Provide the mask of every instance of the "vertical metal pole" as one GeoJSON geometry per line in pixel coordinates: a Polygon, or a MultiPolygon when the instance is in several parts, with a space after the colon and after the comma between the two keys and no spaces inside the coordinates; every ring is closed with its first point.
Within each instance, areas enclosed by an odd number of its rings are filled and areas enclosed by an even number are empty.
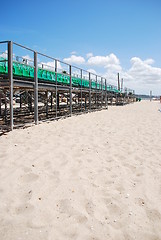
{"type": "Polygon", "coordinates": [[[72,72],[71,65],[69,65],[69,69],[70,81],[70,115],[72,115],[72,72]]]}
{"type": "Polygon", "coordinates": [[[113,87],[111,85],[111,107],[113,104],[113,91],[112,93],[113,87]]]}
{"type": "Polygon", "coordinates": [[[118,74],[118,90],[120,90],[120,84],[119,73],[118,74]]]}
{"type": "Polygon", "coordinates": [[[36,126],[38,123],[38,78],[37,74],[38,72],[37,57],[37,52],[34,52],[34,118],[36,126]]]}
{"type": "Polygon", "coordinates": [[[0,92],[0,117],[2,113],[1,103],[2,101],[1,100],[2,94],[0,92]]]}
{"type": "Polygon", "coordinates": [[[56,88],[55,98],[56,108],[55,106],[56,114],[56,119],[57,117],[57,60],[55,60],[55,74],[56,88]]]}
{"type": "Polygon", "coordinates": [[[22,108],[22,94],[20,94],[20,108],[22,108]]]}
{"type": "Polygon", "coordinates": [[[85,110],[86,112],[87,101],[87,97],[85,93],[85,110]]]}
{"type": "Polygon", "coordinates": [[[29,95],[29,91],[27,91],[27,98],[28,110],[30,109],[30,102],[29,95]]]}
{"type": "Polygon", "coordinates": [[[81,113],[82,111],[82,68],[81,70],[81,113]]]}
{"type": "Polygon", "coordinates": [[[10,128],[12,132],[13,129],[13,44],[10,40],[8,43],[8,74],[10,86],[10,128]]]}
{"type": "Polygon", "coordinates": [[[28,107],[30,112],[32,112],[32,92],[29,91],[28,94],[28,107]]]}
{"type": "Polygon", "coordinates": [[[32,113],[32,92],[30,92],[30,110],[32,113]]]}
{"type": "Polygon", "coordinates": [[[121,93],[123,90],[123,77],[121,80],[121,93]]]}
{"type": "Polygon", "coordinates": [[[105,78],[105,106],[107,110],[108,108],[107,95],[107,82],[105,78]]]}
{"type": "Polygon", "coordinates": [[[48,119],[48,89],[46,92],[46,116],[48,119]]]}
{"type": "Polygon", "coordinates": [[[91,112],[91,76],[89,72],[89,109],[91,112]]]}
{"type": "Polygon", "coordinates": [[[95,100],[96,110],[97,108],[97,74],[96,77],[96,89],[95,96],[95,100]]]}
{"type": "Polygon", "coordinates": [[[53,92],[51,90],[51,108],[52,110],[53,102],[53,92]]]}
{"type": "Polygon", "coordinates": [[[59,109],[59,113],[60,113],[59,104],[59,92],[57,92],[57,100],[56,98],[57,105],[57,109],[59,109]]]}
{"type": "Polygon", "coordinates": [[[103,78],[101,76],[101,109],[103,105],[103,78]]]}
{"type": "Polygon", "coordinates": [[[7,103],[6,94],[6,90],[5,93],[5,113],[4,111],[5,115],[5,124],[7,124],[7,103]]]}

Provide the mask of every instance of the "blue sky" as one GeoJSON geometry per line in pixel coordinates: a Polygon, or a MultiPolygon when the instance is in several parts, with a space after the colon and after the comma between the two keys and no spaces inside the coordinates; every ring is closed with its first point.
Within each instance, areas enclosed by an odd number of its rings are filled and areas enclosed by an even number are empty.
{"type": "Polygon", "coordinates": [[[71,63],[87,69],[95,70],[96,72],[105,76],[115,83],[116,73],[118,70],[124,79],[127,86],[135,88],[137,92],[148,93],[151,88],[155,94],[161,94],[161,50],[160,46],[161,40],[161,0],[137,0],[133,1],[121,0],[123,1],[115,0],[111,1],[105,0],[85,0],[77,1],[72,0],[46,1],[6,1],[1,2],[0,40],[12,40],[63,60],[65,59],[71,63]],[[92,60],[85,55],[91,53],[92,60]],[[80,61],[77,57],[81,57],[86,61],[80,61]],[[71,55],[76,56],[71,62],[71,55]],[[145,80],[144,77],[144,66],[145,68],[145,80]]]}

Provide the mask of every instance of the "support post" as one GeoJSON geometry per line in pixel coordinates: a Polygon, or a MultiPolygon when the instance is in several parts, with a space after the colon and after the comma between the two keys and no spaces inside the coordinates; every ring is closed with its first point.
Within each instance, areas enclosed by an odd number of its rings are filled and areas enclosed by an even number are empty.
{"type": "Polygon", "coordinates": [[[8,44],[8,73],[10,88],[10,128],[12,132],[13,129],[13,45],[12,41],[9,41],[8,44]]]}
{"type": "Polygon", "coordinates": [[[120,84],[119,73],[118,74],[118,90],[120,90],[120,84]]]}
{"type": "Polygon", "coordinates": [[[103,78],[101,76],[101,109],[103,105],[103,78]]]}
{"type": "Polygon", "coordinates": [[[28,91],[28,107],[30,112],[32,112],[32,92],[28,91]]]}
{"type": "Polygon", "coordinates": [[[96,89],[95,96],[95,100],[96,110],[97,108],[97,74],[96,77],[96,89]]]}
{"type": "Polygon", "coordinates": [[[70,81],[70,115],[72,115],[72,72],[71,65],[69,65],[69,69],[70,81]]]}
{"type": "Polygon", "coordinates": [[[38,79],[37,75],[38,71],[37,58],[37,52],[34,52],[34,118],[36,126],[38,123],[38,79]]]}
{"type": "Polygon", "coordinates": [[[57,92],[57,100],[56,98],[57,105],[57,109],[59,109],[59,92],[57,92]]]}
{"type": "Polygon", "coordinates": [[[81,113],[82,111],[82,76],[83,78],[82,73],[82,68],[81,71],[81,113]]]}
{"type": "Polygon", "coordinates": [[[107,80],[105,78],[105,105],[106,109],[108,109],[108,105],[107,96],[107,80]]]}
{"type": "Polygon", "coordinates": [[[2,113],[1,103],[2,101],[1,100],[2,94],[0,92],[0,117],[2,113]]]}
{"type": "Polygon", "coordinates": [[[66,97],[67,99],[67,105],[68,107],[69,103],[68,93],[66,97]]]}
{"type": "Polygon", "coordinates": [[[58,96],[57,91],[57,60],[55,60],[55,77],[56,87],[55,100],[56,108],[55,106],[56,114],[56,119],[57,117],[57,94],[58,96]]]}
{"type": "Polygon", "coordinates": [[[87,98],[85,93],[85,110],[86,112],[87,102],[87,98]]]}
{"type": "Polygon", "coordinates": [[[51,110],[53,106],[53,92],[51,90],[51,110]]]}
{"type": "Polygon", "coordinates": [[[33,111],[32,108],[32,92],[30,92],[30,111],[32,112],[33,111]]]}
{"type": "Polygon", "coordinates": [[[20,110],[22,107],[22,94],[20,92],[20,110]]]}
{"type": "Polygon", "coordinates": [[[91,112],[91,74],[89,72],[89,109],[91,112]]]}
{"type": "Polygon", "coordinates": [[[48,89],[46,92],[46,116],[48,119],[48,89]]]}
{"type": "Polygon", "coordinates": [[[121,93],[123,90],[123,77],[121,80],[121,93]]]}
{"type": "MultiPolygon", "coordinates": [[[[5,109],[4,113],[5,117],[5,124],[7,124],[7,103],[6,94],[6,90],[5,93],[5,109]]],[[[11,130],[13,130],[12,128],[11,130]]]]}

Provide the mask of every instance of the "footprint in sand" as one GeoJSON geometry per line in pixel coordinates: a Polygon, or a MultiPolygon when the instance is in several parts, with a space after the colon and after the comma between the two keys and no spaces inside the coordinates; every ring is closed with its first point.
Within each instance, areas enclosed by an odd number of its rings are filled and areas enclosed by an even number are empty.
{"type": "Polygon", "coordinates": [[[94,206],[93,202],[89,200],[90,201],[86,200],[85,208],[87,212],[90,216],[93,216],[94,214],[94,206]]]}
{"type": "Polygon", "coordinates": [[[63,199],[62,201],[61,199],[57,205],[59,209],[59,212],[65,214],[73,215],[74,214],[74,210],[72,206],[71,205],[70,200],[66,199],[63,199]]]}
{"type": "Polygon", "coordinates": [[[52,182],[52,187],[53,185],[58,186],[58,184],[60,181],[60,173],[57,171],[51,171],[53,172],[49,175],[48,176],[49,178],[52,182]]]}
{"type": "Polygon", "coordinates": [[[0,159],[2,159],[6,157],[6,154],[5,153],[1,153],[0,155],[0,159]]]}
{"type": "Polygon", "coordinates": [[[22,214],[32,214],[30,213],[34,210],[34,206],[28,203],[24,204],[22,204],[15,208],[15,212],[17,215],[22,214]]]}
{"type": "Polygon", "coordinates": [[[31,168],[27,167],[24,167],[23,170],[26,174],[27,173],[31,172],[31,168]]]}
{"type": "Polygon", "coordinates": [[[154,225],[154,221],[157,225],[157,223],[161,223],[161,214],[159,213],[160,212],[154,209],[145,209],[146,211],[147,216],[150,221],[153,222],[154,225]]]}
{"type": "Polygon", "coordinates": [[[113,215],[117,216],[121,213],[121,209],[117,204],[113,203],[114,204],[109,204],[108,207],[108,209],[111,215],[113,216],[113,215]]]}
{"type": "Polygon", "coordinates": [[[117,184],[116,186],[116,190],[120,193],[126,192],[125,191],[125,187],[124,189],[123,183],[121,184],[117,184]]]}
{"type": "Polygon", "coordinates": [[[27,226],[23,223],[19,224],[15,221],[16,222],[12,222],[8,221],[5,226],[6,227],[2,227],[1,232],[1,240],[25,240],[23,239],[27,240],[36,239],[41,240],[45,240],[49,239],[48,236],[48,232],[46,230],[41,228],[41,230],[39,229],[34,229],[27,226]]]}
{"type": "Polygon", "coordinates": [[[21,181],[25,183],[28,183],[36,181],[39,177],[38,175],[33,173],[28,173],[30,174],[26,174],[22,176],[21,177],[21,181]]]}
{"type": "Polygon", "coordinates": [[[109,205],[111,202],[111,198],[104,198],[103,200],[106,205],[109,205]]]}
{"type": "Polygon", "coordinates": [[[66,199],[63,199],[59,201],[57,205],[59,213],[63,214],[67,214],[69,218],[70,217],[73,217],[76,222],[78,223],[82,223],[87,221],[87,217],[85,216],[75,209],[74,208],[71,204],[70,200],[66,199]]]}
{"type": "Polygon", "coordinates": [[[131,165],[127,163],[122,164],[127,168],[131,170],[132,172],[136,170],[136,167],[131,165]]]}
{"type": "Polygon", "coordinates": [[[51,168],[51,162],[49,161],[45,161],[44,163],[44,167],[49,168],[51,168]]]}

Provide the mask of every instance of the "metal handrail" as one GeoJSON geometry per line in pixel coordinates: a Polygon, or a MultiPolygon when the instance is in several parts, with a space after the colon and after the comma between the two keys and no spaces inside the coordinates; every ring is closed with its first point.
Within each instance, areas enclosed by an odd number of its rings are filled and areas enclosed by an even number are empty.
{"type": "MultiPolygon", "coordinates": [[[[53,60],[56,61],[57,61],[70,67],[75,68],[81,71],[85,72],[89,74],[91,74],[97,77],[100,77],[103,81],[104,79],[104,83],[103,83],[104,85],[106,80],[107,82],[107,79],[106,78],[96,74],[88,71],[79,67],[72,65],[68,63],[64,62],[63,61],[50,56],[46,54],[41,53],[30,48],[22,45],[13,41],[12,43],[15,45],[30,51],[34,53],[35,52],[40,55],[53,60]]],[[[113,89],[117,89],[117,86],[113,86],[108,83],[106,83],[107,86],[111,86],[115,88],[113,89]]],[[[7,41],[0,41],[0,44],[11,42],[9,41],[5,40],[7,41]]],[[[133,92],[133,90],[125,88],[128,90],[126,91],[129,91],[133,92]]]]}

